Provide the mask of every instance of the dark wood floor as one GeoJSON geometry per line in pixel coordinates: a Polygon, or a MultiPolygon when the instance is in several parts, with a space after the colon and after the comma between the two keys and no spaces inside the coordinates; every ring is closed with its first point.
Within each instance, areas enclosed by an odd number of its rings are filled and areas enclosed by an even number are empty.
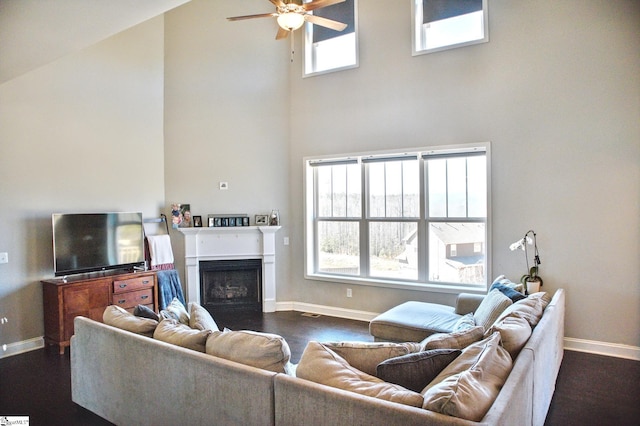
{"type": "MultiPolygon", "coordinates": [[[[565,355],[547,420],[545,425],[640,425],[640,362],[576,352],[565,351],[565,355]]],[[[61,357],[55,348],[46,348],[6,358],[0,360],[0,416],[11,415],[29,415],[31,425],[110,425],[106,421],[83,409],[71,402],[69,350],[61,357]]],[[[316,318],[304,316],[299,312],[280,312],[258,315],[217,315],[216,320],[219,326],[236,330],[247,329],[275,333],[284,336],[292,349],[292,362],[297,363],[308,341],[373,341],[368,332],[368,323],[323,316],[316,318]]]]}

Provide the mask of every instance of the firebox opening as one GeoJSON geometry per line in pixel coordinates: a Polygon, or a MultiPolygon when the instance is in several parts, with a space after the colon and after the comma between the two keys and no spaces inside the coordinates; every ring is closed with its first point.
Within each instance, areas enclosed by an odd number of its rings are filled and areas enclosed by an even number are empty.
{"type": "Polygon", "coordinates": [[[225,260],[199,261],[200,277],[200,287],[201,305],[213,315],[226,311],[247,311],[262,312],[262,259],[243,259],[241,260],[225,260]]]}

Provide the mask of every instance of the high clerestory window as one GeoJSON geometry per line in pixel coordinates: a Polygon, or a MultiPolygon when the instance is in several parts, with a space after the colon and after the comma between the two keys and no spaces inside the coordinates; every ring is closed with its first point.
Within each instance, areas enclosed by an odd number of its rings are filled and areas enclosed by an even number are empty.
{"type": "Polygon", "coordinates": [[[479,43],[488,42],[488,17],[487,0],[412,0],[413,32],[413,54],[416,55],[479,43]]]}
{"type": "Polygon", "coordinates": [[[357,16],[357,0],[347,0],[343,2],[312,11],[314,15],[322,17],[347,24],[344,30],[338,31],[318,25],[305,24],[305,44],[304,67],[304,76],[308,76],[357,67],[358,61],[357,16]]]}
{"type": "Polygon", "coordinates": [[[306,226],[305,230],[306,252],[306,277],[342,281],[355,280],[376,285],[449,285],[485,288],[487,284],[489,201],[488,143],[457,148],[429,149],[397,153],[371,153],[329,158],[305,158],[306,186],[306,226]]]}

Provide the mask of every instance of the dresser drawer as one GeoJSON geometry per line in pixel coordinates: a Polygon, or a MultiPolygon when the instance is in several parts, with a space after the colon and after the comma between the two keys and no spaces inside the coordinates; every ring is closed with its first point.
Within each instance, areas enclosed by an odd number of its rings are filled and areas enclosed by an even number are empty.
{"type": "Polygon", "coordinates": [[[142,289],[151,288],[154,286],[154,276],[142,276],[124,280],[114,280],[113,285],[113,293],[119,293],[142,289]]]}
{"type": "Polygon", "coordinates": [[[127,293],[115,294],[113,296],[113,304],[121,307],[125,309],[133,308],[139,304],[144,305],[150,305],[154,303],[153,298],[153,293],[152,289],[142,289],[144,290],[132,291],[127,293]]]}

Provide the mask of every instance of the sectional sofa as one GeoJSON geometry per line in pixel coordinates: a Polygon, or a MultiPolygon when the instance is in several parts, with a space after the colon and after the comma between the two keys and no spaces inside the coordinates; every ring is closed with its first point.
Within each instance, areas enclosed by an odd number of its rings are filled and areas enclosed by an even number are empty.
{"type": "Polygon", "coordinates": [[[489,410],[478,423],[329,386],[286,374],[245,365],[133,333],[82,317],[75,318],[75,333],[71,342],[72,401],[117,425],[169,425],[178,424],[201,425],[221,424],[228,425],[330,425],[342,424],[363,425],[381,424],[426,425],[543,425],[553,393],[563,351],[564,325],[564,290],[556,291],[530,337],[514,361],[509,374],[489,410]]]}

